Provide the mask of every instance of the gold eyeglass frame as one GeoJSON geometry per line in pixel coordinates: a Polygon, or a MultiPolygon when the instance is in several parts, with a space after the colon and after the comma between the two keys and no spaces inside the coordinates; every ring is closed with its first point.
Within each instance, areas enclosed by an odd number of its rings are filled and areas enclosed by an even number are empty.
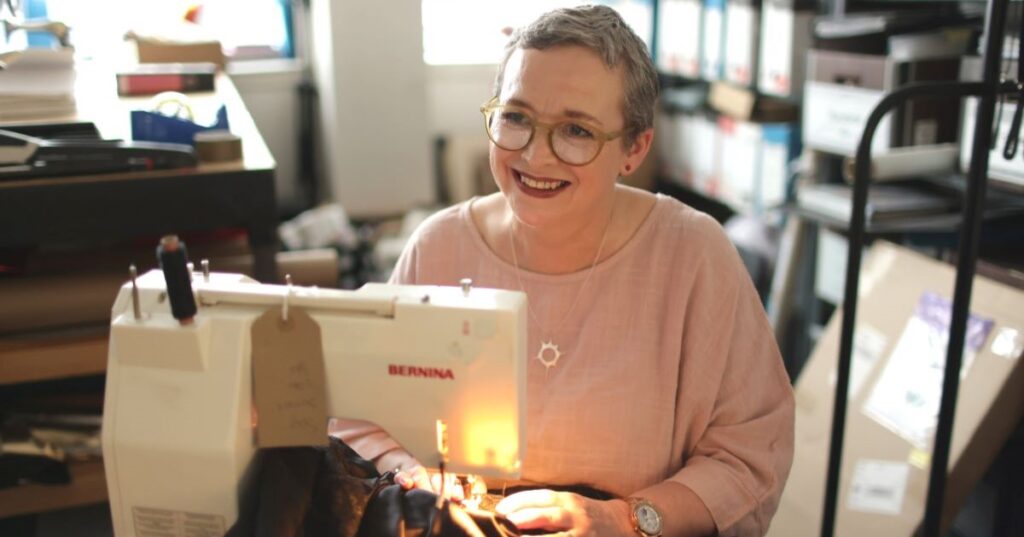
{"type": "Polygon", "coordinates": [[[502,105],[498,103],[498,97],[494,96],[486,103],[480,106],[480,110],[483,115],[485,130],[489,140],[498,147],[507,151],[521,151],[528,147],[533,140],[539,126],[545,128],[548,134],[547,139],[550,152],[561,162],[570,166],[584,166],[594,161],[600,154],[603,149],[604,144],[622,136],[625,131],[621,130],[607,133],[585,121],[575,120],[565,120],[552,123],[538,121],[534,118],[523,108],[512,105],[502,105]],[[553,136],[556,128],[567,123],[578,123],[589,129],[599,143],[597,150],[590,159],[582,163],[571,163],[564,160],[554,148],[553,136]],[[530,136],[524,145],[517,149],[510,149],[503,146],[494,140],[489,125],[490,118],[494,111],[501,108],[511,108],[517,110],[522,110],[531,123],[532,128],[530,136]]]}

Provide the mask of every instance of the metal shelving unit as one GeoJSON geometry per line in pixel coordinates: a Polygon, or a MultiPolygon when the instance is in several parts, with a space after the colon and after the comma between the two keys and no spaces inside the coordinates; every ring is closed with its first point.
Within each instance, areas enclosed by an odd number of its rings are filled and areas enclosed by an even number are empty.
{"type": "MultiPolygon", "coordinates": [[[[997,95],[1009,93],[1024,93],[1024,87],[1015,82],[1000,81],[1000,70],[1008,0],[989,0],[985,20],[984,73],[980,82],[910,84],[886,96],[870,115],[857,150],[852,215],[849,231],[849,253],[847,263],[842,326],[830,451],[821,535],[830,537],[834,534],[837,496],[844,438],[854,327],[856,317],[859,271],[866,232],[865,211],[868,193],[871,143],[878,125],[885,114],[906,101],[925,96],[960,98],[971,96],[981,97],[976,117],[976,126],[992,126],[997,95]]],[[[954,414],[956,407],[971,294],[977,263],[979,237],[986,192],[989,154],[992,135],[991,128],[977,128],[972,141],[972,155],[959,234],[958,257],[952,314],[938,424],[933,449],[925,516],[920,532],[923,537],[938,537],[945,521],[943,511],[954,414]]]]}

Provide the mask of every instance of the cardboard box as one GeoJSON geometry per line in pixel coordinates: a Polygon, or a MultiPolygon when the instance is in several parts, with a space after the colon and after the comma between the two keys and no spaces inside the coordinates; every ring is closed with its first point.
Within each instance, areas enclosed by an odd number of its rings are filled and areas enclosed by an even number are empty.
{"type": "Polygon", "coordinates": [[[215,40],[203,41],[177,41],[155,37],[136,35],[131,35],[131,38],[136,44],[139,63],[194,63],[207,62],[215,64],[222,71],[226,61],[222,49],[221,43],[215,40]]]}
{"type": "MultiPolygon", "coordinates": [[[[805,143],[808,147],[847,156],[855,153],[869,116],[885,95],[911,82],[958,80],[959,72],[959,58],[897,60],[886,56],[811,49],[808,53],[808,71],[804,94],[803,130],[805,143]]],[[[881,121],[873,139],[872,152],[877,153],[893,147],[954,142],[956,138],[959,107],[956,100],[929,98],[918,98],[896,108],[881,121]]]]}
{"type": "MultiPolygon", "coordinates": [[[[1000,122],[995,131],[995,139],[989,154],[988,176],[1019,191],[1024,190],[1024,161],[1021,157],[1021,148],[1014,154],[1014,158],[1006,159],[1003,153],[1008,136],[1013,131],[1012,126],[1015,104],[1008,100],[1004,105],[1003,114],[995,113],[1000,122]]],[[[978,98],[967,98],[964,102],[963,125],[960,143],[960,167],[963,174],[968,174],[972,158],[974,135],[978,102],[978,98]]]]}
{"type": "MultiPolygon", "coordinates": [[[[1020,147],[1013,158],[1008,159],[1004,157],[1003,153],[1009,133],[1013,132],[1012,125],[1016,103],[1009,99],[997,101],[995,119],[998,123],[994,130],[994,140],[989,154],[988,173],[989,177],[1016,191],[1024,191],[1024,159],[1019,158],[1020,147]],[[998,110],[1002,106],[1002,113],[998,110]]],[[[975,96],[964,100],[960,139],[960,169],[964,174],[968,174],[972,158],[975,126],[977,118],[978,100],[975,96]]],[[[961,80],[979,81],[982,79],[983,62],[980,57],[973,56],[964,58],[961,65],[961,80]]],[[[1015,61],[1007,59],[1002,62],[1001,72],[1015,73],[1018,69],[1015,61]]]]}
{"type": "MultiPolygon", "coordinates": [[[[934,430],[940,395],[954,273],[953,267],[887,243],[875,243],[862,269],[843,458],[836,519],[836,536],[911,537],[923,520],[934,430]],[[945,318],[945,339],[940,327],[945,318]]],[[[1024,413],[1024,358],[1024,290],[982,277],[975,277],[970,321],[955,422],[944,508],[943,533],[948,529],[970,491],[986,470],[1024,413]]],[[[796,385],[796,423],[794,464],[777,513],[768,535],[775,537],[817,535],[820,531],[831,428],[831,418],[841,322],[839,311],[829,323],[796,385]]]]}

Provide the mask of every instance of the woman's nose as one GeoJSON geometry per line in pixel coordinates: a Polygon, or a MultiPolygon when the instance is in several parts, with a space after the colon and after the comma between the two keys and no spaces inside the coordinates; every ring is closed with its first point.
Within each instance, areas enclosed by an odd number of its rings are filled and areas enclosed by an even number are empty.
{"type": "Polygon", "coordinates": [[[545,164],[555,162],[559,159],[554,155],[550,144],[549,131],[544,127],[537,126],[533,137],[529,143],[523,150],[522,157],[533,165],[545,164]]]}

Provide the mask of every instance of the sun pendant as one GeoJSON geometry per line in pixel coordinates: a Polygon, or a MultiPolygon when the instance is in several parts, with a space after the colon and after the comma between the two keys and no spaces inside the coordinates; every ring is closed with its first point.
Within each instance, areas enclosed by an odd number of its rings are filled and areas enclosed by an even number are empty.
{"type": "Polygon", "coordinates": [[[548,369],[555,366],[562,355],[557,345],[550,341],[543,342],[536,356],[537,360],[548,369]],[[545,351],[550,351],[550,353],[545,354],[545,351]],[[545,358],[546,354],[550,358],[545,358]]]}

